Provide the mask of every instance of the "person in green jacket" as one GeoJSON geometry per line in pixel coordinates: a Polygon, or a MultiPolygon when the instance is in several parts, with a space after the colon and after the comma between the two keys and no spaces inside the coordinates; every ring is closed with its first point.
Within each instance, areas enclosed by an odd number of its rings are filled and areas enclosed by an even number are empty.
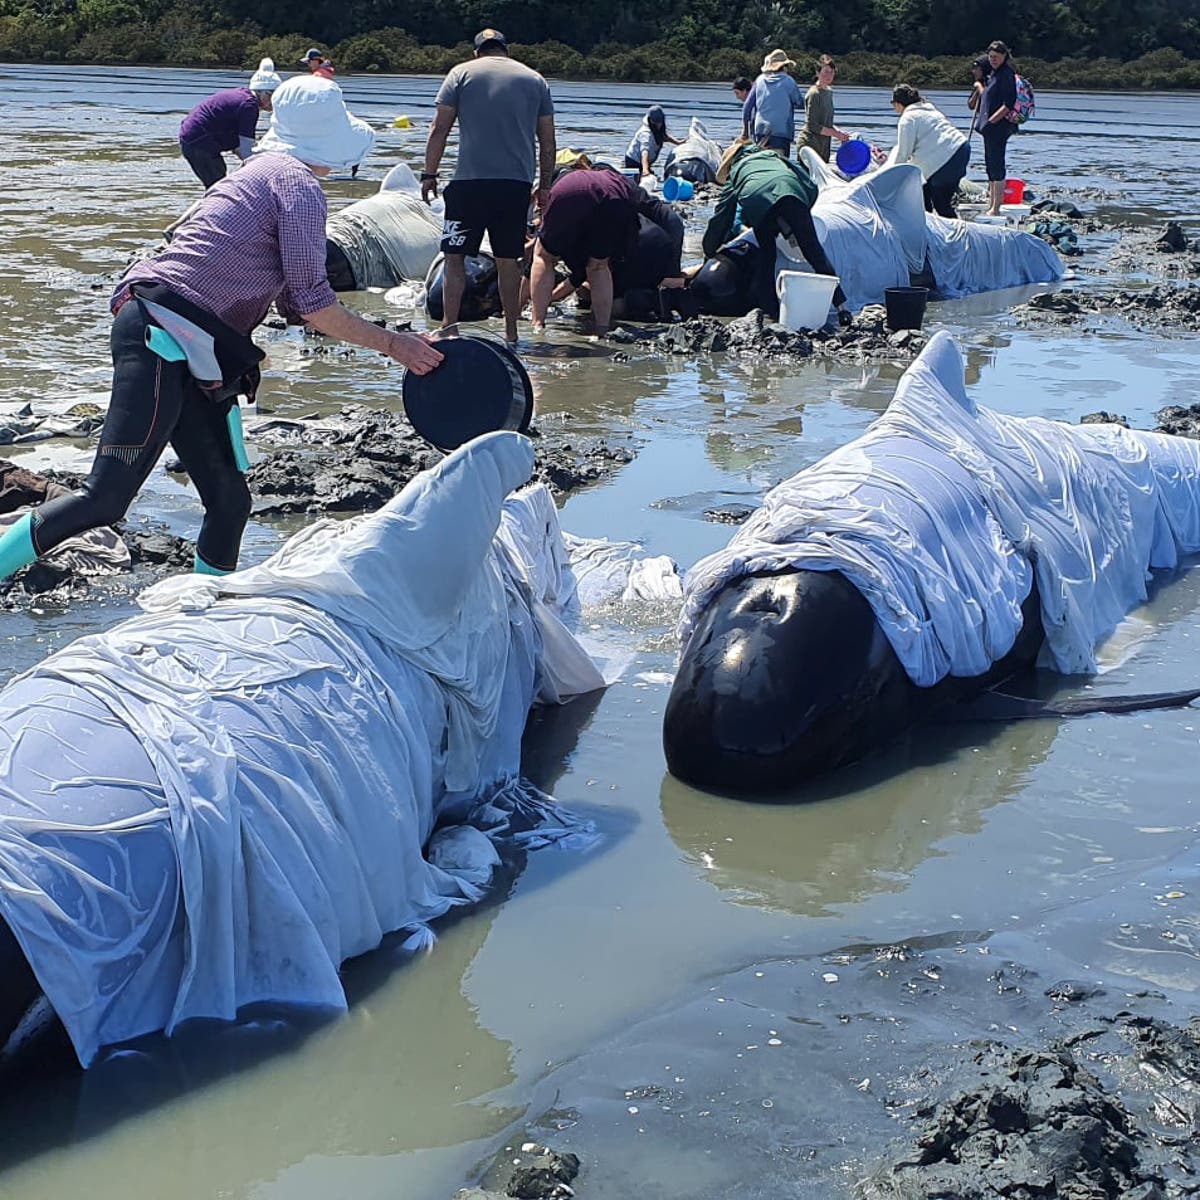
{"type": "MultiPolygon", "coordinates": [[[[752,229],[759,247],[754,289],[755,304],[777,319],[779,312],[775,267],[775,239],[778,234],[794,246],[817,274],[836,275],[822,247],[810,212],[819,192],[805,167],[770,150],[739,139],[726,151],[717,173],[717,181],[724,185],[702,241],[706,258],[711,258],[738,232],[735,226],[740,205],[741,222],[752,229]]],[[[848,326],[852,319],[840,283],[833,292],[840,326],[848,326]]]]}

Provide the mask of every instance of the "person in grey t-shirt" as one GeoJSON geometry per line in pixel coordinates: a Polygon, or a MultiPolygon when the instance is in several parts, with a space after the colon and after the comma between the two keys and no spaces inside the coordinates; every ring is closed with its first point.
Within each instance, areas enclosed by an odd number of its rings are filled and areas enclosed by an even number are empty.
{"type": "Polygon", "coordinates": [[[516,343],[523,256],[531,191],[539,212],[545,205],[553,175],[556,154],[553,108],[549,88],[540,74],[510,58],[504,34],[487,28],[475,36],[475,58],[452,68],[436,96],[436,115],[428,136],[421,192],[427,203],[437,194],[439,168],[451,128],[457,119],[460,131],[459,157],[453,179],[445,189],[445,222],[441,246],[445,259],[443,287],[444,327],[457,321],[466,284],[465,257],[477,254],[486,229],[495,261],[505,318],[505,340],[516,343]]]}

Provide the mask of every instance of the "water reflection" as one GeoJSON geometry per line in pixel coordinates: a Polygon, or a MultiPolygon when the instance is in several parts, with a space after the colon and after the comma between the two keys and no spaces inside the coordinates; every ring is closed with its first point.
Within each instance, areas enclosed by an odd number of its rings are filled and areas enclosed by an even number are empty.
{"type": "Polygon", "coordinates": [[[667,775],[659,793],[663,821],[683,855],[736,902],[811,917],[828,917],[840,906],[858,903],[875,894],[905,890],[915,869],[953,835],[979,833],[986,809],[1016,796],[1051,748],[1059,727],[1053,720],[999,726],[975,725],[922,730],[906,743],[775,804],[753,804],[703,794],[667,775]]]}

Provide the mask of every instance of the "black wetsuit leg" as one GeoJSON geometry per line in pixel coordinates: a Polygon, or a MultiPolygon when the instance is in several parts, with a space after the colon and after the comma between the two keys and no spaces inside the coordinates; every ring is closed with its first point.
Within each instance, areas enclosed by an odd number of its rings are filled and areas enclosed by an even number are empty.
{"type": "Polygon", "coordinates": [[[196,553],[209,565],[223,571],[231,571],[237,568],[242,536],[251,508],[251,496],[243,474],[237,467],[227,424],[229,402],[214,403],[193,386],[185,389],[181,413],[169,440],[197,490],[204,508],[204,516],[196,544],[196,553]]]}
{"type": "MultiPolygon", "coordinates": [[[[772,225],[774,230],[795,241],[804,258],[816,273],[832,276],[837,275],[822,246],[809,209],[798,196],[786,196],[771,207],[766,223],[772,225]]],[[[840,306],[846,302],[846,296],[839,283],[833,294],[833,304],[840,306]]],[[[772,233],[769,242],[775,241],[772,233]]],[[[760,237],[760,247],[764,243],[760,237]]]]}
{"type": "Polygon", "coordinates": [[[174,444],[206,506],[198,553],[211,565],[225,570],[236,564],[237,550],[250,506],[245,481],[234,465],[225,419],[228,404],[213,404],[193,386],[184,362],[166,362],[145,345],[146,319],[137,301],[130,301],[114,317],[111,341],[114,370],[111,400],[91,472],[80,490],[35,508],[31,532],[35,550],[42,555],[71,536],[120,521],[169,441],[174,444]]]}

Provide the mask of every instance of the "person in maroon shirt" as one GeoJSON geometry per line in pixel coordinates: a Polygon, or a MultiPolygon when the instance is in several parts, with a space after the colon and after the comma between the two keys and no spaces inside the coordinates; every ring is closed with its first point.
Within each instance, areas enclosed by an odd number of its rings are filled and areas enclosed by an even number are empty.
{"type": "Polygon", "coordinates": [[[533,260],[531,276],[532,323],[535,330],[543,330],[550,298],[555,285],[555,266],[560,259],[564,260],[577,287],[586,278],[591,296],[593,318],[597,334],[606,333],[610,324],[614,297],[611,261],[624,259],[635,252],[639,228],[635,186],[621,174],[606,166],[568,170],[553,184],[543,216],[533,260]]]}
{"type": "Polygon", "coordinates": [[[224,89],[208,97],[187,114],[180,127],[180,147],[182,155],[206,189],[227,174],[223,152],[233,151],[244,161],[253,151],[259,114],[272,109],[272,93],[283,83],[270,58],[264,58],[247,86],[224,89]]]}
{"type": "Polygon", "coordinates": [[[196,546],[195,570],[216,575],[236,569],[242,534],[251,509],[236,397],[254,394],[262,353],[248,336],[275,303],[289,316],[320,332],[385,354],[421,375],[435,368],[443,357],[424,335],[390,332],[340,306],[325,275],[326,202],[317,178],[361,160],[373,142],[373,130],[346,112],[339,87],[324,79],[296,76],[276,90],[272,126],[247,165],[214,185],[181,225],[169,247],[155,258],[137,264],[118,284],[112,299],[113,391],[91,471],[80,490],[41,505],[0,535],[0,578],[4,578],[73,535],[120,521],[168,442],[172,445],[200,496],[205,511],[196,546]]]}

